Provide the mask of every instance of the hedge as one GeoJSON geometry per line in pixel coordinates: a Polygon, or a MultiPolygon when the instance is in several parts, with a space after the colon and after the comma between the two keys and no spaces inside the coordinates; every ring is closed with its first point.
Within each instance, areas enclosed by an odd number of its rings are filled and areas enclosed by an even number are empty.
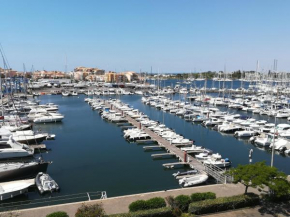
{"type": "Polygon", "coordinates": [[[170,207],[162,207],[164,208],[153,209],[140,211],[126,213],[120,214],[116,214],[110,215],[107,217],[174,217],[174,216],[170,207]]]}
{"type": "Polygon", "coordinates": [[[190,199],[191,197],[191,202],[200,201],[210,199],[216,199],[216,194],[212,192],[205,192],[203,193],[195,193],[191,194],[190,199]]]}
{"type": "Polygon", "coordinates": [[[184,212],[188,210],[188,207],[191,202],[191,200],[189,196],[185,195],[180,195],[176,197],[175,196],[174,201],[175,203],[178,208],[183,212],[184,212]]]}
{"type": "Polygon", "coordinates": [[[130,213],[131,212],[137,211],[141,210],[145,210],[148,209],[147,206],[146,201],[144,200],[139,200],[132,202],[129,206],[130,213]]]}
{"type": "Polygon", "coordinates": [[[144,201],[146,200],[138,200],[134,202],[132,202],[129,206],[129,208],[130,212],[134,212],[142,210],[156,209],[159,208],[166,207],[166,203],[164,199],[165,198],[158,197],[156,197],[151,199],[144,201]]]}
{"type": "Polygon", "coordinates": [[[60,211],[58,212],[54,212],[50,214],[46,215],[46,217],[69,217],[69,215],[65,212],[60,211]]]}
{"type": "Polygon", "coordinates": [[[146,201],[146,204],[149,209],[155,209],[159,208],[166,207],[166,203],[164,198],[158,197],[154,197],[156,198],[152,198],[146,201]]]}
{"type": "Polygon", "coordinates": [[[215,199],[199,201],[200,202],[194,202],[189,205],[189,207],[188,212],[194,214],[203,214],[222,211],[233,209],[241,208],[249,206],[254,206],[258,204],[259,204],[259,199],[258,195],[252,194],[248,194],[246,195],[240,195],[229,197],[223,197],[215,199]]]}

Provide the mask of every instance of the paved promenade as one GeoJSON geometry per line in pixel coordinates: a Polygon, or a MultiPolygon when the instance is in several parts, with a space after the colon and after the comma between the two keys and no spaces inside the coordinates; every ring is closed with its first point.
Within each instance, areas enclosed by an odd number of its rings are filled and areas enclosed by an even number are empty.
{"type": "MultiPolygon", "coordinates": [[[[199,187],[185,188],[163,191],[132,195],[116,197],[101,200],[85,201],[84,202],[89,204],[96,203],[102,203],[107,214],[111,214],[129,212],[128,207],[131,202],[142,199],[149,199],[154,197],[158,197],[175,196],[182,194],[189,195],[193,193],[200,192],[206,192],[210,191],[216,193],[217,197],[230,196],[244,193],[244,186],[239,184],[238,185],[230,184],[218,184],[214,185],[202,186],[199,187]]],[[[18,211],[20,217],[44,217],[48,214],[58,211],[64,211],[68,213],[70,217],[74,217],[77,210],[83,202],[77,202],[79,203],[74,203],[44,207],[22,210],[18,211]]],[[[256,193],[256,191],[251,191],[256,193]]],[[[258,213],[255,211],[256,215],[258,213]]]]}

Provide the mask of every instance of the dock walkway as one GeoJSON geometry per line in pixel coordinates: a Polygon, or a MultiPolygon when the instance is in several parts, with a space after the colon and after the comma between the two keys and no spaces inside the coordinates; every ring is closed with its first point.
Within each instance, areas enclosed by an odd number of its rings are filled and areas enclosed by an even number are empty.
{"type": "Polygon", "coordinates": [[[109,107],[123,114],[124,114],[124,116],[128,121],[130,123],[134,126],[138,128],[142,127],[140,128],[152,138],[150,139],[157,141],[158,145],[162,146],[163,147],[170,153],[175,154],[178,159],[182,162],[186,162],[193,169],[195,169],[201,172],[201,173],[205,173],[203,164],[198,161],[193,157],[189,155],[174,145],[173,145],[168,141],[155,133],[146,127],[140,125],[142,124],[138,122],[134,119],[127,115],[123,112],[106,101],[105,104],[109,107]]]}

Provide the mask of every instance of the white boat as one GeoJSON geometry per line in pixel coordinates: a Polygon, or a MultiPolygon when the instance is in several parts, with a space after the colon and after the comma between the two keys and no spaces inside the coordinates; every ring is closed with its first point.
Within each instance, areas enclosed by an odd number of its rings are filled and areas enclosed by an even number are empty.
{"type": "Polygon", "coordinates": [[[192,142],[188,139],[186,139],[181,136],[182,137],[178,137],[171,140],[171,144],[180,145],[185,144],[189,144],[192,142]]]}
{"type": "Polygon", "coordinates": [[[78,92],[76,91],[74,91],[70,94],[73,96],[78,96],[78,92]]]}
{"type": "Polygon", "coordinates": [[[17,181],[5,182],[0,183],[0,199],[1,201],[12,198],[19,195],[23,194],[27,192],[29,187],[34,185],[35,184],[35,180],[33,179],[30,179],[26,180],[21,180],[17,181]]]}
{"type": "MultiPolygon", "coordinates": [[[[36,144],[42,142],[42,141],[47,139],[50,135],[47,133],[35,133],[34,131],[30,130],[26,130],[24,131],[17,131],[13,133],[12,132],[13,139],[17,142],[23,143],[26,144],[36,144]]],[[[53,136],[55,136],[54,134],[53,136]]]]}
{"type": "Polygon", "coordinates": [[[204,164],[209,165],[214,165],[221,168],[227,167],[231,166],[231,163],[228,158],[222,159],[221,155],[217,154],[213,154],[211,157],[204,161],[203,162],[204,164]]]}
{"type": "Polygon", "coordinates": [[[260,120],[255,122],[257,123],[255,124],[259,125],[263,125],[267,124],[267,121],[265,120],[260,120]]]}
{"type": "MultiPolygon", "coordinates": [[[[203,161],[208,159],[212,156],[212,153],[210,152],[202,152],[204,153],[200,153],[196,155],[195,154],[195,158],[200,161],[203,161]]],[[[221,157],[221,154],[220,156],[217,152],[217,154],[213,154],[214,155],[216,155],[216,157],[221,157]]]]}
{"type": "Polygon", "coordinates": [[[202,146],[199,146],[193,145],[189,147],[185,147],[181,148],[182,151],[193,152],[197,153],[202,152],[206,151],[205,150],[202,146]]]}
{"type": "Polygon", "coordinates": [[[41,172],[39,173],[38,173],[35,179],[35,182],[38,189],[41,194],[45,193],[46,192],[58,191],[59,189],[59,187],[57,183],[47,174],[41,172]]]}
{"type": "Polygon", "coordinates": [[[290,115],[289,111],[283,110],[279,110],[276,114],[276,118],[288,118],[290,115]]]}
{"type": "Polygon", "coordinates": [[[260,131],[263,132],[268,133],[273,129],[275,128],[275,124],[273,123],[268,123],[266,124],[262,127],[260,131]]]}
{"type": "Polygon", "coordinates": [[[270,147],[271,149],[274,144],[274,149],[278,151],[283,151],[287,149],[290,149],[290,144],[289,140],[282,138],[278,138],[275,140],[275,144],[273,140],[272,141],[272,142],[269,147],[270,147]]]}
{"type": "Polygon", "coordinates": [[[8,141],[7,142],[7,146],[8,144],[11,148],[0,149],[0,159],[6,159],[24,157],[28,157],[33,155],[34,153],[34,149],[31,149],[26,145],[15,141],[12,136],[10,136],[8,141]]]}
{"type": "Polygon", "coordinates": [[[196,117],[192,119],[192,122],[195,123],[201,123],[208,120],[208,118],[204,116],[197,115],[196,117]]]}
{"type": "Polygon", "coordinates": [[[236,131],[234,134],[235,137],[240,137],[238,138],[245,137],[250,137],[256,135],[257,133],[256,131],[252,130],[250,128],[242,131],[236,131]]]}
{"type": "Polygon", "coordinates": [[[37,118],[35,118],[33,122],[36,123],[43,123],[58,122],[63,121],[61,120],[65,117],[59,113],[47,113],[42,116],[37,118]]]}
{"type": "Polygon", "coordinates": [[[62,96],[69,96],[71,94],[69,92],[65,91],[63,93],[62,91],[62,96]]]}
{"type": "Polygon", "coordinates": [[[213,127],[213,126],[222,124],[223,121],[219,119],[215,118],[211,118],[208,120],[203,122],[204,126],[213,127]]]}
{"type": "Polygon", "coordinates": [[[139,95],[143,95],[143,92],[141,91],[135,91],[135,94],[139,95]]]}
{"type": "Polygon", "coordinates": [[[188,187],[196,185],[201,184],[207,181],[208,177],[206,174],[199,174],[201,175],[197,175],[190,177],[185,177],[179,180],[179,184],[183,186],[184,187],[188,187]]]}
{"type": "Polygon", "coordinates": [[[264,133],[256,137],[252,137],[251,136],[250,141],[255,143],[256,144],[260,146],[267,147],[272,143],[273,139],[274,136],[271,134],[264,134],[264,133]]]}
{"type": "Polygon", "coordinates": [[[278,124],[276,127],[276,129],[274,128],[270,130],[270,133],[278,133],[279,134],[290,129],[290,125],[288,124],[278,124]]]}

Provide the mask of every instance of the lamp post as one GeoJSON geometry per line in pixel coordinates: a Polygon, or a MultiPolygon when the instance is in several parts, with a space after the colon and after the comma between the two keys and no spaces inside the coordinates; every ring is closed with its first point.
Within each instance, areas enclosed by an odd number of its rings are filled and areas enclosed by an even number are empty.
{"type": "Polygon", "coordinates": [[[273,167],[274,155],[275,147],[275,143],[276,129],[276,113],[275,116],[275,121],[274,132],[273,139],[272,148],[271,163],[271,167],[273,167]]]}

